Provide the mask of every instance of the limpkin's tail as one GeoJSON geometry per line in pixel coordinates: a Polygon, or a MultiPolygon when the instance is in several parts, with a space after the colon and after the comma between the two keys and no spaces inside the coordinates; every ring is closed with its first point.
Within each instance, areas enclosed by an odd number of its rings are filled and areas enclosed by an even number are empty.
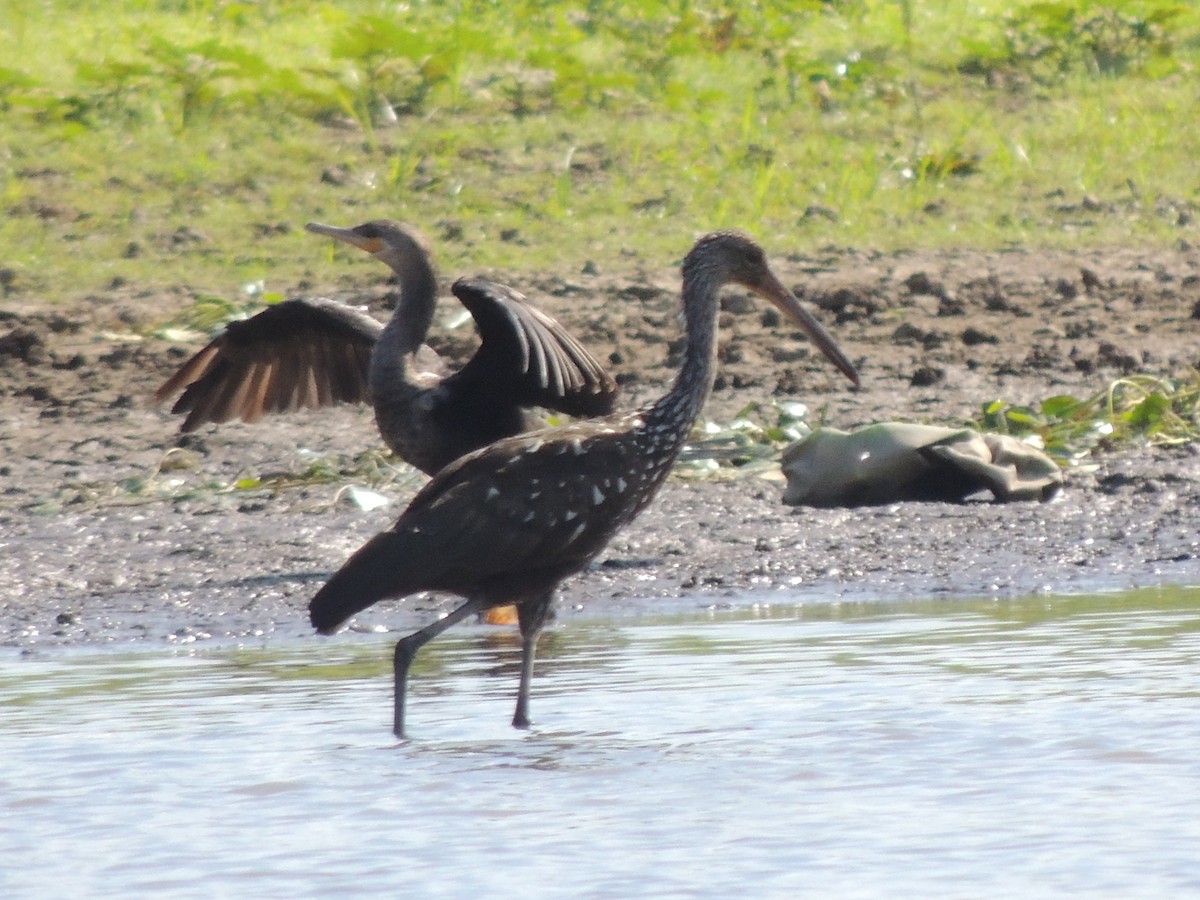
{"type": "Polygon", "coordinates": [[[422,558],[418,549],[411,546],[413,534],[389,531],[377,535],[352,555],[337,573],[322,587],[309,604],[310,621],[319,633],[332,634],[343,622],[374,603],[389,597],[401,597],[422,588],[412,583],[412,561],[422,558]]]}

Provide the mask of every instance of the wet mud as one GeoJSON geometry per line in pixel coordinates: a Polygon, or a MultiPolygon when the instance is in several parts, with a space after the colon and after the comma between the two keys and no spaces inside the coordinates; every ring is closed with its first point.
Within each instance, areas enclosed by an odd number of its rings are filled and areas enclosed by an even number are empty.
{"type": "MultiPolygon", "coordinates": [[[[392,521],[425,478],[402,470],[376,489],[391,502],[367,513],[346,502],[346,483],[293,477],[316,468],[360,467],[362,451],[381,446],[368,412],[354,408],[206,429],[181,441],[171,415],[150,405],[152,390],[199,345],[145,336],[187,303],[185,290],[148,297],[117,289],[70,305],[23,297],[0,309],[0,645],[24,647],[144,640],[182,644],[211,639],[310,635],[303,608],[318,586],[356,547],[392,521]],[[265,483],[286,472],[293,487],[234,489],[240,479],[265,483]]],[[[652,507],[614,542],[590,570],[565,584],[558,618],[691,609],[715,605],[1014,595],[1200,582],[1200,451],[1150,446],[1102,453],[1088,466],[1070,471],[1060,497],[1048,504],[918,503],[852,510],[795,509],[780,504],[781,483],[757,478],[722,481],[672,480],[652,507]]],[[[723,301],[720,375],[706,415],[721,423],[750,402],[798,398],[831,425],[845,428],[892,419],[957,424],[990,399],[1032,404],[1055,394],[1089,395],[1125,373],[1183,374],[1200,364],[1200,252],[1184,247],[1156,252],[870,254],[840,249],[805,256],[769,253],[778,271],[819,313],[862,372],[863,388],[853,389],[765,306],[734,290],[723,301]]],[[[618,376],[628,406],[656,396],[669,384],[680,355],[676,268],[625,273],[552,273],[530,277],[487,273],[513,283],[566,323],[618,376]]],[[[357,627],[403,629],[424,621],[453,600],[423,595],[364,612],[357,627]]],[[[453,359],[466,359],[475,344],[469,327],[448,330],[438,324],[434,345],[453,359]]],[[[390,287],[364,279],[363,288],[329,294],[385,312],[390,287]]],[[[447,300],[440,321],[455,313],[447,300]]]]}

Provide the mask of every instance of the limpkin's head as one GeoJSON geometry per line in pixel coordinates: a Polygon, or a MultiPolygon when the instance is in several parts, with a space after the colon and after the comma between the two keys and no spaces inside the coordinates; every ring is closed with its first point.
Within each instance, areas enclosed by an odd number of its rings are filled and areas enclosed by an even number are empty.
{"type": "Polygon", "coordinates": [[[682,267],[686,295],[688,283],[700,285],[706,282],[719,288],[722,284],[737,283],[764,297],[805,332],[826,357],[855,384],[859,384],[859,377],[854,366],[816,318],[803,307],[792,291],[785,287],[769,267],[763,249],[747,235],[733,231],[722,231],[709,234],[699,239],[685,258],[682,267]]]}
{"type": "Polygon", "coordinates": [[[376,220],[350,228],[345,228],[310,222],[304,227],[311,233],[327,236],[356,247],[374,256],[398,274],[402,274],[416,266],[430,266],[430,247],[425,238],[415,229],[404,224],[388,220],[376,220]]]}

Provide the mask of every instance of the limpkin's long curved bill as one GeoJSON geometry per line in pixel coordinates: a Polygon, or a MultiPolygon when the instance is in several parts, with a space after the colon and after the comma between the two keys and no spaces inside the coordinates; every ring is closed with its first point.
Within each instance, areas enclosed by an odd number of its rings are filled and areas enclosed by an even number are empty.
{"type": "Polygon", "coordinates": [[[351,245],[371,254],[378,253],[383,247],[383,241],[377,237],[369,238],[359,234],[356,229],[333,226],[314,222],[306,223],[305,230],[311,233],[327,236],[351,245]]]}
{"type": "Polygon", "coordinates": [[[767,273],[761,283],[755,286],[758,292],[767,299],[804,331],[831,362],[857,386],[861,383],[856,368],[841,350],[833,338],[824,328],[801,304],[794,294],[781,283],[774,275],[767,273]]]}

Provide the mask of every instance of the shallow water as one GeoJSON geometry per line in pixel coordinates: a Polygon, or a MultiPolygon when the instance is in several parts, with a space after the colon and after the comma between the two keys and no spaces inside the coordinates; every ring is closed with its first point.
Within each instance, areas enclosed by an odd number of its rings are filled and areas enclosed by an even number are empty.
{"type": "Polygon", "coordinates": [[[791,606],[726,611],[698,617],[569,623],[546,634],[533,690],[534,729],[525,734],[509,728],[518,647],[509,634],[462,626],[428,647],[415,666],[409,712],[411,742],[390,738],[390,638],[350,634],[296,644],[129,654],[82,652],[0,657],[0,888],[2,896],[591,896],[1039,896],[1072,893],[1125,897],[1200,894],[1200,590],[1166,588],[1132,593],[1001,601],[791,606]]]}

